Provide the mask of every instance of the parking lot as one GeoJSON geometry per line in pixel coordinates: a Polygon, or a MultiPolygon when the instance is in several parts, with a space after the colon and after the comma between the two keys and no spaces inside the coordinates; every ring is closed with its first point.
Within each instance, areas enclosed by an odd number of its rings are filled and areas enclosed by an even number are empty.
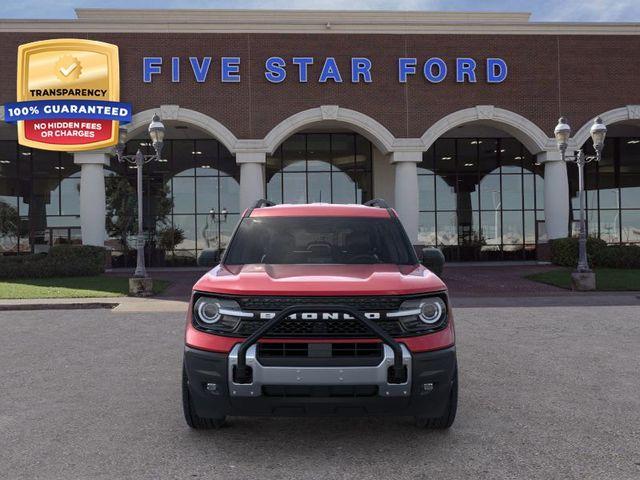
{"type": "Polygon", "coordinates": [[[640,306],[611,307],[461,308],[456,310],[461,389],[457,422],[448,433],[419,430],[406,418],[267,419],[235,418],[222,431],[192,432],[183,423],[180,400],[180,376],[183,321],[181,313],[119,313],[107,310],[0,312],[0,478],[86,479],[97,478],[353,479],[386,478],[420,479],[589,478],[624,480],[640,478],[640,306]]]}

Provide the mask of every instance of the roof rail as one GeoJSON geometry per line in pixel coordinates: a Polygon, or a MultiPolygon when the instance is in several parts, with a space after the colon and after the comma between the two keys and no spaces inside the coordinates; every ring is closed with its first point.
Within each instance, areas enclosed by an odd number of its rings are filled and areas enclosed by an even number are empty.
{"type": "Polygon", "coordinates": [[[386,209],[390,209],[390,208],[385,200],[380,198],[376,198],[371,200],[364,203],[364,206],[377,207],[383,208],[386,209]]]}
{"type": "Polygon", "coordinates": [[[252,209],[264,207],[269,207],[274,206],[277,204],[275,202],[265,199],[260,199],[256,201],[252,207],[252,209]]]}
{"type": "Polygon", "coordinates": [[[375,207],[386,209],[388,213],[391,218],[398,218],[396,213],[395,212],[387,203],[384,199],[378,198],[376,198],[366,202],[363,204],[364,206],[375,207]]]}
{"type": "Polygon", "coordinates": [[[258,199],[252,206],[245,210],[245,212],[243,216],[243,218],[250,217],[254,209],[258,208],[275,206],[277,204],[267,199],[258,199]]]}

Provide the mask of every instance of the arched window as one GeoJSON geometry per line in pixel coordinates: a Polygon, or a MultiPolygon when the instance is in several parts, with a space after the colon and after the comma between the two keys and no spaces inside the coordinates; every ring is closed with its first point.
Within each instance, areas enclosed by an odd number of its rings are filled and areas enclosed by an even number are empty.
{"type": "Polygon", "coordinates": [[[534,164],[534,157],[514,138],[468,138],[439,138],[423,156],[423,160],[418,167],[420,220],[418,238],[420,243],[440,246],[449,260],[491,260],[532,258],[536,244],[536,221],[543,218],[542,179],[542,169],[534,164]]]}
{"type": "Polygon", "coordinates": [[[338,203],[362,203],[372,198],[372,146],[368,140],[356,133],[301,133],[290,136],[271,156],[267,157],[266,170],[266,190],[268,199],[278,203],[310,203],[315,202],[338,203]]]}
{"type": "Polygon", "coordinates": [[[10,223],[4,222],[0,229],[0,252],[10,253],[47,251],[51,245],[63,243],[80,243],[79,194],[79,166],[74,164],[72,155],[65,152],[54,152],[22,147],[14,140],[1,140],[0,145],[0,203],[5,215],[11,219],[10,223]]]}
{"type": "MultiPolygon", "coordinates": [[[[165,140],[161,160],[144,164],[143,171],[144,227],[149,234],[147,253],[149,265],[185,266],[194,265],[200,252],[205,249],[222,249],[226,247],[239,216],[239,189],[240,171],[234,156],[216,139],[196,139],[174,140],[165,140]],[[184,238],[175,244],[172,229],[179,231],[184,238]]],[[[113,181],[125,179],[131,187],[131,192],[135,195],[136,167],[130,164],[119,164],[113,159],[111,169],[117,174],[113,181]]],[[[139,148],[146,154],[152,153],[152,148],[146,140],[131,140],[126,147],[126,153],[133,154],[139,148]]],[[[123,259],[128,265],[136,259],[123,259]]]]}
{"type": "MultiPolygon", "coordinates": [[[[601,161],[588,164],[585,168],[585,181],[587,230],[590,235],[596,236],[611,244],[640,244],[640,135],[632,136],[636,127],[615,124],[609,127],[610,133],[606,139],[601,161]]],[[[574,164],[567,164],[571,202],[571,214],[572,233],[577,236],[579,215],[578,179],[577,168],[574,164]]],[[[585,153],[594,152],[590,138],[584,146],[585,153]]]]}

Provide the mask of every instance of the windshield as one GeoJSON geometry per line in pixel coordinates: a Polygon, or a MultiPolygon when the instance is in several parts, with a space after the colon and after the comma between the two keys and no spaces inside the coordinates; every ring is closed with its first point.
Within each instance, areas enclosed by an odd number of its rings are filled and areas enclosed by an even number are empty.
{"type": "Polygon", "coordinates": [[[417,264],[415,253],[398,221],[390,218],[336,217],[249,217],[242,220],[230,244],[224,263],[230,265],[249,264],[417,264]]]}

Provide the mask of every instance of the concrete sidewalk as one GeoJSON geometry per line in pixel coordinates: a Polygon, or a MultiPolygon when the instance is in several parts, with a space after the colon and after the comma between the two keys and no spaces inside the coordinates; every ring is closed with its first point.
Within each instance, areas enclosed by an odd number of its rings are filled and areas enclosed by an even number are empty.
{"type": "Polygon", "coordinates": [[[111,309],[114,313],[145,312],[173,312],[186,313],[189,302],[158,297],[148,298],[126,297],[105,297],[103,298],[75,298],[53,299],[28,299],[0,300],[0,311],[41,310],[61,310],[84,309],[111,309]]]}

